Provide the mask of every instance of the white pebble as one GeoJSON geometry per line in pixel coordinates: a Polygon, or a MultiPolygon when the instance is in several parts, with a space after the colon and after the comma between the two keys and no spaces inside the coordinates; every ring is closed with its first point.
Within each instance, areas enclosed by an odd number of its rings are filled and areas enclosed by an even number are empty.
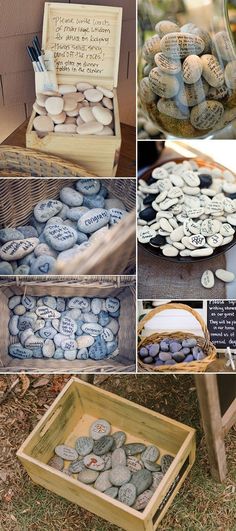
{"type": "Polygon", "coordinates": [[[175,257],[179,254],[179,250],[174,247],[175,246],[169,245],[164,245],[162,253],[163,251],[164,256],[175,257]]]}
{"type": "Polygon", "coordinates": [[[214,287],[215,281],[213,272],[210,270],[206,270],[203,274],[201,278],[201,283],[205,288],[210,289],[214,287]]]}
{"type": "Polygon", "coordinates": [[[235,274],[226,270],[221,269],[217,269],[215,273],[216,277],[226,283],[233,282],[235,278],[235,274]]]}

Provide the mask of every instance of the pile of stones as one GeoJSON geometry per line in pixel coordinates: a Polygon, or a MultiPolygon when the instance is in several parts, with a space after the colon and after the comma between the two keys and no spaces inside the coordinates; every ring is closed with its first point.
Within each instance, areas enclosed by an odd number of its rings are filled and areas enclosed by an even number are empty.
{"type": "Polygon", "coordinates": [[[221,129],[236,118],[235,98],[236,80],[235,72],[236,64],[236,57],[234,48],[229,36],[226,31],[221,31],[212,36],[206,31],[192,23],[188,23],[181,27],[171,21],[165,20],[156,24],[154,35],[146,41],[143,50],[143,56],[145,63],[143,70],[143,78],[140,84],[140,98],[144,108],[153,122],[158,124],[161,129],[180,137],[192,137],[203,136],[212,131],[221,129]]]}
{"type": "Polygon", "coordinates": [[[0,275],[44,275],[52,273],[55,268],[57,260],[64,262],[69,261],[96,241],[102,242],[108,230],[121,220],[127,213],[124,203],[110,194],[108,189],[98,179],[79,179],[74,186],[67,186],[61,189],[59,200],[45,199],[36,204],[32,215],[27,225],[4,229],[0,230],[0,275]]]}
{"type": "Polygon", "coordinates": [[[165,257],[185,257],[200,258],[212,255],[216,249],[229,244],[235,238],[236,222],[236,191],[235,176],[228,170],[223,171],[218,168],[210,169],[208,167],[200,166],[193,160],[186,160],[178,164],[174,160],[154,169],[151,177],[146,181],[139,179],[138,202],[138,239],[141,244],[148,244],[160,250],[165,257]]]}
{"type": "Polygon", "coordinates": [[[207,354],[199,347],[196,338],[186,338],[182,339],[165,337],[165,338],[159,341],[143,346],[139,349],[139,356],[143,363],[147,364],[151,364],[155,366],[174,365],[184,363],[189,363],[195,361],[200,361],[206,358],[207,354]]]}
{"type": "Polygon", "coordinates": [[[113,357],[119,354],[118,345],[120,302],[117,298],[109,297],[105,299],[101,298],[77,297],[69,298],[46,296],[41,298],[25,294],[21,296],[16,295],[10,298],[8,304],[10,312],[9,328],[10,340],[9,353],[12,357],[22,359],[39,358],[60,360],[65,359],[69,361],[90,359],[97,360],[113,357]]]}
{"type": "Polygon", "coordinates": [[[166,454],[161,456],[160,451],[157,447],[152,445],[148,446],[144,444],[135,442],[126,444],[126,433],[122,431],[112,432],[111,424],[106,419],[97,419],[90,427],[89,436],[79,437],[75,442],[75,448],[61,444],[55,448],[55,454],[47,464],[52,467],[63,472],[105,494],[138,511],[144,510],[174,459],[172,455],[166,454]]]}
{"type": "Polygon", "coordinates": [[[45,94],[37,94],[33,108],[37,115],[34,119],[33,124],[34,129],[40,137],[52,132],[58,133],[86,135],[114,136],[113,103],[114,93],[106,88],[99,86],[95,87],[88,83],[81,82],[76,85],[59,85],[57,93],[49,95],[45,94]]]}

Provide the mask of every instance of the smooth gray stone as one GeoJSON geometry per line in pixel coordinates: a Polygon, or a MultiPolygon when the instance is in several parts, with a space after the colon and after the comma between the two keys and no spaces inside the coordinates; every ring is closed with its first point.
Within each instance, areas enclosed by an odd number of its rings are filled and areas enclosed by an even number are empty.
{"type": "Polygon", "coordinates": [[[51,199],[45,200],[39,202],[34,208],[34,216],[37,222],[43,223],[47,221],[51,218],[55,216],[59,213],[63,206],[61,202],[56,200],[51,199]]]}
{"type": "Polygon", "coordinates": [[[181,351],[178,352],[172,355],[173,359],[178,363],[184,362],[185,360],[185,356],[183,352],[181,351]]]}
{"type": "Polygon", "coordinates": [[[112,436],[114,440],[114,443],[113,448],[115,449],[120,448],[125,444],[126,438],[126,433],[122,431],[118,431],[114,433],[113,432],[112,436]]]}
{"type": "Polygon", "coordinates": [[[50,327],[43,327],[39,332],[40,337],[44,339],[53,339],[57,332],[54,328],[50,327]]]}
{"type": "Polygon", "coordinates": [[[166,454],[162,456],[161,461],[161,465],[162,473],[165,474],[169,468],[172,463],[174,459],[174,457],[168,454],[166,454]]]}
{"type": "Polygon", "coordinates": [[[79,319],[77,321],[76,319],[77,329],[75,335],[76,333],[76,337],[80,337],[80,336],[84,335],[82,330],[81,327],[83,323],[83,320],[79,319]]]}
{"type": "Polygon", "coordinates": [[[101,492],[103,492],[112,487],[112,485],[109,479],[109,471],[104,471],[102,472],[101,472],[94,485],[94,488],[100,491],[101,492]]]}
{"type": "MultiPolygon", "coordinates": [[[[75,340],[68,337],[67,339],[63,339],[61,342],[61,348],[64,350],[76,350],[77,348],[77,344],[75,340]]],[[[56,335],[56,330],[55,333],[56,335]]]]}
{"type": "Polygon", "coordinates": [[[131,507],[134,503],[136,498],[137,492],[136,487],[135,485],[131,483],[126,483],[128,484],[123,485],[120,487],[118,497],[119,501],[131,507]]]}
{"type": "Polygon", "coordinates": [[[110,317],[108,312],[102,310],[99,314],[98,318],[98,322],[102,327],[107,326],[108,329],[109,327],[110,317]]]}
{"type": "Polygon", "coordinates": [[[101,185],[100,181],[96,179],[82,179],[77,181],[75,186],[78,191],[84,195],[92,195],[96,194],[100,191],[101,185]]]}
{"type": "Polygon", "coordinates": [[[98,194],[95,195],[87,196],[84,197],[84,203],[83,201],[84,206],[90,208],[88,209],[97,208],[104,208],[105,202],[105,200],[103,196],[98,194]]]}
{"type": "Polygon", "coordinates": [[[160,350],[163,352],[168,352],[169,350],[169,343],[166,342],[168,341],[162,340],[160,343],[160,350]]]}
{"type": "Polygon", "coordinates": [[[13,315],[9,321],[9,326],[8,324],[9,331],[12,336],[17,336],[19,332],[18,325],[19,317],[18,315],[13,315]]]}
{"type": "Polygon", "coordinates": [[[9,309],[13,310],[15,307],[21,303],[21,296],[20,296],[14,295],[16,296],[13,296],[9,299],[8,304],[9,309]]]}
{"type": "Polygon", "coordinates": [[[197,340],[194,338],[188,338],[190,339],[186,339],[182,341],[182,347],[192,348],[196,346],[197,346],[197,340]]]}
{"type": "Polygon", "coordinates": [[[22,298],[21,302],[26,309],[28,310],[32,310],[34,309],[36,305],[36,301],[35,297],[28,295],[24,295],[22,298]]]}
{"type": "Polygon", "coordinates": [[[97,315],[99,314],[100,316],[100,312],[102,311],[102,299],[100,298],[93,298],[91,301],[91,312],[92,310],[93,314],[97,315]]]}
{"type": "Polygon", "coordinates": [[[57,257],[58,261],[62,261],[62,262],[70,260],[76,256],[77,256],[80,251],[80,246],[76,244],[72,248],[65,251],[60,252],[57,257]]]}
{"type": "Polygon", "coordinates": [[[160,453],[159,449],[155,446],[153,445],[149,445],[151,446],[147,446],[141,456],[142,460],[147,460],[152,462],[156,462],[158,459],[160,455],[160,453]]]}
{"type": "Polygon", "coordinates": [[[24,347],[25,345],[25,343],[28,338],[32,335],[34,334],[33,330],[29,328],[21,332],[19,332],[19,336],[20,342],[24,347]]]}
{"type": "Polygon", "coordinates": [[[56,346],[56,347],[60,347],[61,349],[61,343],[63,339],[67,339],[68,337],[69,336],[65,336],[59,333],[57,333],[54,337],[54,342],[56,346]]]}
{"type": "Polygon", "coordinates": [[[82,206],[83,202],[83,196],[82,194],[71,187],[63,187],[60,192],[60,200],[64,203],[70,207],[82,206]]]}
{"type": "Polygon", "coordinates": [[[114,468],[118,466],[126,466],[127,464],[127,460],[125,450],[122,448],[116,448],[112,453],[112,468],[114,468]]]}
{"type": "Polygon", "coordinates": [[[118,466],[110,470],[109,477],[109,478],[113,486],[115,486],[119,487],[129,482],[131,478],[131,473],[127,466],[118,466]]]}
{"type": "Polygon", "coordinates": [[[94,343],[89,349],[89,356],[91,359],[98,360],[104,359],[107,355],[107,350],[106,343],[102,337],[101,336],[97,336],[94,343]]]}
{"type": "Polygon", "coordinates": [[[46,320],[50,320],[50,321],[54,319],[59,319],[60,317],[60,313],[53,309],[48,307],[48,306],[43,305],[37,307],[36,312],[37,316],[46,320]]]}
{"type": "Polygon", "coordinates": [[[103,493],[110,497],[114,499],[116,499],[118,494],[119,489],[116,487],[112,487],[108,489],[103,493]]]}
{"type": "Polygon", "coordinates": [[[161,466],[157,463],[155,463],[153,462],[142,458],[142,461],[144,465],[144,468],[152,472],[157,472],[161,471],[161,466]]]}
{"type": "Polygon", "coordinates": [[[12,265],[8,262],[4,261],[1,261],[0,264],[0,275],[13,275],[13,269],[12,265]]]}
{"type": "Polygon", "coordinates": [[[60,323],[60,327],[59,329],[61,334],[65,336],[68,336],[73,337],[76,331],[77,327],[76,322],[72,319],[68,317],[62,317],[60,323]]]}
{"type": "Polygon", "coordinates": [[[57,303],[56,298],[52,296],[47,296],[43,297],[43,303],[46,307],[47,306],[52,309],[56,309],[57,303]]]}
{"type": "Polygon", "coordinates": [[[18,326],[19,331],[23,331],[27,329],[32,329],[34,325],[35,320],[33,318],[26,315],[23,315],[19,317],[18,326]]]}
{"type": "Polygon", "coordinates": [[[81,360],[85,360],[89,359],[89,353],[87,348],[82,348],[78,350],[77,355],[77,359],[81,360]]]}
{"type": "Polygon", "coordinates": [[[171,361],[172,359],[172,357],[170,353],[168,352],[160,352],[159,355],[159,359],[163,362],[167,361],[171,361]]]}
{"type": "Polygon", "coordinates": [[[46,339],[43,346],[43,356],[47,358],[52,358],[54,356],[55,352],[55,345],[52,339],[46,339]]]}
{"type": "Polygon", "coordinates": [[[112,455],[110,451],[109,453],[104,455],[103,457],[105,464],[105,470],[110,470],[112,466],[112,455]]]}
{"type": "Polygon", "coordinates": [[[160,348],[159,344],[153,344],[155,345],[150,345],[148,349],[149,353],[149,356],[154,357],[156,357],[158,355],[160,348]]]}
{"type": "Polygon", "coordinates": [[[83,460],[79,460],[72,462],[69,467],[69,471],[73,474],[77,474],[86,469],[85,464],[84,466],[83,460]]]}
{"type": "Polygon", "coordinates": [[[117,311],[120,307],[120,302],[117,298],[109,297],[106,300],[106,308],[109,313],[113,313],[117,311]]]}
{"type": "Polygon", "coordinates": [[[129,443],[124,445],[124,449],[126,453],[127,456],[130,456],[139,454],[145,451],[146,447],[144,444],[140,443],[129,443]]]}
{"type": "Polygon", "coordinates": [[[92,453],[94,445],[94,441],[91,437],[87,437],[83,436],[78,438],[75,443],[75,447],[78,454],[84,457],[85,456],[91,453],[92,453]]]}
{"type": "Polygon", "coordinates": [[[64,357],[64,351],[59,347],[57,348],[56,348],[53,358],[56,359],[63,359],[64,357]]]}
{"type": "Polygon", "coordinates": [[[153,490],[148,490],[150,489],[146,490],[141,494],[138,496],[133,506],[133,509],[140,511],[144,510],[148,504],[154,493],[153,490]]]}
{"type": "Polygon", "coordinates": [[[21,359],[28,359],[32,358],[32,350],[25,348],[19,343],[17,343],[9,346],[9,354],[13,357],[21,359]]]}
{"type": "Polygon", "coordinates": [[[103,419],[97,419],[91,424],[90,429],[90,435],[95,441],[106,435],[109,435],[111,430],[111,425],[107,420],[103,419]]]}
{"type": "Polygon", "coordinates": [[[56,446],[55,450],[55,454],[60,457],[64,460],[69,461],[74,461],[78,459],[78,455],[77,451],[73,448],[63,444],[61,445],[56,446]]]}
{"type": "Polygon", "coordinates": [[[185,361],[186,362],[190,362],[194,361],[194,357],[190,354],[186,356],[185,361]]]}
{"type": "Polygon", "coordinates": [[[43,339],[37,336],[37,334],[32,334],[26,339],[25,343],[25,347],[29,348],[30,349],[35,348],[39,348],[37,347],[43,348],[43,339]]]}
{"type": "Polygon", "coordinates": [[[56,260],[52,256],[42,255],[37,258],[32,264],[30,270],[30,274],[33,275],[46,275],[53,272],[56,264],[56,260]]]}
{"type": "Polygon", "coordinates": [[[99,471],[103,471],[105,467],[105,463],[103,458],[101,456],[97,456],[93,453],[86,455],[83,460],[84,463],[86,467],[92,470],[99,471]]]}
{"type": "Polygon", "coordinates": [[[114,340],[114,336],[112,331],[108,328],[104,327],[101,335],[105,341],[110,343],[114,340]]]}
{"type": "Polygon", "coordinates": [[[164,476],[163,472],[155,472],[152,474],[153,478],[152,488],[156,489],[159,485],[164,477],[164,476]]]}
{"type": "Polygon", "coordinates": [[[179,342],[172,342],[169,347],[169,349],[171,353],[175,353],[179,352],[182,348],[182,344],[179,342]]]}
{"type": "Polygon", "coordinates": [[[134,456],[131,456],[127,457],[127,465],[129,469],[132,473],[142,469],[144,468],[142,461],[137,458],[134,456]]]}
{"type": "Polygon", "coordinates": [[[74,222],[78,222],[78,221],[83,215],[87,213],[85,210],[85,207],[72,207],[68,209],[67,219],[74,222]]]}
{"type": "Polygon", "coordinates": [[[90,311],[90,301],[88,298],[82,297],[74,297],[70,299],[69,299],[67,307],[69,308],[67,309],[72,309],[77,308],[84,312],[86,312],[90,311]]]}
{"type": "Polygon", "coordinates": [[[34,252],[32,252],[30,253],[19,260],[18,259],[18,264],[21,265],[26,265],[30,267],[32,266],[32,265],[35,261],[35,256],[34,252]]]}
{"type": "Polygon", "coordinates": [[[112,354],[118,347],[118,342],[116,338],[115,340],[108,342],[106,342],[107,356],[112,354]]]}
{"type": "Polygon", "coordinates": [[[68,310],[66,311],[64,315],[64,316],[69,317],[75,321],[79,320],[81,317],[81,311],[82,310],[74,308],[76,309],[68,310]]]}
{"type": "Polygon", "coordinates": [[[38,233],[36,229],[36,228],[31,225],[24,225],[26,226],[21,226],[17,227],[17,230],[22,234],[24,238],[33,238],[38,237],[38,233]]]}
{"type": "Polygon", "coordinates": [[[21,232],[14,228],[5,228],[0,230],[0,242],[3,243],[3,244],[9,242],[7,241],[20,240],[24,239],[24,238],[21,232]]]}
{"type": "Polygon", "coordinates": [[[65,299],[62,297],[57,297],[56,302],[56,310],[59,312],[63,312],[65,309],[65,304],[66,306],[65,299]]]}
{"type": "Polygon", "coordinates": [[[111,226],[112,226],[120,222],[124,216],[125,217],[127,214],[128,213],[124,210],[116,208],[113,208],[108,210],[110,214],[110,220],[109,222],[111,226]]]}
{"type": "Polygon", "coordinates": [[[66,225],[58,224],[52,224],[45,228],[44,232],[44,236],[47,243],[55,250],[60,252],[69,249],[75,245],[77,238],[77,233],[75,229],[66,225]]]}
{"type": "Polygon", "coordinates": [[[76,243],[80,245],[81,244],[88,241],[88,236],[86,234],[79,231],[77,231],[77,239],[76,243]]]}
{"type": "Polygon", "coordinates": [[[25,314],[26,312],[26,308],[21,304],[17,305],[14,309],[15,310],[13,310],[16,315],[21,316],[25,314]]]}
{"type": "Polygon", "coordinates": [[[64,460],[60,457],[55,455],[55,456],[52,457],[48,463],[48,465],[57,470],[62,471],[64,466],[64,460]]]}
{"type": "Polygon", "coordinates": [[[85,322],[81,327],[83,332],[88,335],[90,335],[93,337],[99,336],[103,331],[103,328],[98,323],[94,322],[85,322]]]}
{"type": "Polygon", "coordinates": [[[72,350],[73,349],[69,350],[64,350],[64,358],[69,361],[73,361],[76,360],[77,352],[77,350],[76,349],[72,350]]]}
{"type": "Polygon", "coordinates": [[[60,320],[58,319],[52,319],[51,324],[54,329],[58,332],[59,332],[60,322],[60,320]]]}
{"type": "Polygon", "coordinates": [[[32,352],[32,356],[33,358],[37,358],[38,359],[43,358],[42,348],[38,346],[39,347],[35,347],[31,348],[32,352]]]}
{"type": "Polygon", "coordinates": [[[60,211],[60,216],[63,221],[67,219],[67,215],[69,207],[65,204],[63,202],[63,206],[61,210],[60,211]]]}
{"type": "Polygon", "coordinates": [[[136,487],[137,491],[137,495],[141,494],[151,486],[153,481],[152,473],[145,469],[141,470],[133,473],[131,480],[131,484],[132,482],[136,487]]]}
{"type": "Polygon", "coordinates": [[[107,436],[105,435],[98,440],[94,442],[93,453],[98,456],[102,456],[110,451],[113,445],[113,437],[111,436],[107,436]]]}
{"type": "MultiPolygon", "coordinates": [[[[30,266],[24,265],[20,265],[22,266],[17,267],[14,272],[15,275],[29,275],[30,273],[30,266]]],[[[0,273],[1,275],[1,271],[0,273]]]]}
{"type": "Polygon", "coordinates": [[[84,232],[87,234],[91,234],[109,223],[109,218],[110,216],[108,211],[104,209],[100,208],[94,208],[90,210],[86,213],[82,215],[78,221],[78,227],[79,231],[84,232]]]}
{"type": "Polygon", "coordinates": [[[93,470],[85,469],[80,472],[77,477],[78,481],[79,481],[85,484],[92,484],[95,482],[99,475],[99,473],[93,470]]]}
{"type": "Polygon", "coordinates": [[[98,323],[98,316],[93,314],[92,312],[87,312],[89,313],[84,313],[83,315],[83,319],[85,323],[98,323]]]}

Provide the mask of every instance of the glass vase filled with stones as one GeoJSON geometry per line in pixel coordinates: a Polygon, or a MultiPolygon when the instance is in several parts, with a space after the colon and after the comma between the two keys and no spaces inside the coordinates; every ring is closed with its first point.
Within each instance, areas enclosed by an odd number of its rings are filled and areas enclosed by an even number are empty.
{"type": "Polygon", "coordinates": [[[205,259],[221,252],[225,252],[235,241],[236,219],[236,189],[235,176],[228,170],[205,164],[201,161],[188,159],[178,163],[174,161],[167,162],[160,167],[155,168],[147,181],[140,179],[138,190],[138,241],[158,256],[180,261],[193,261],[199,259],[205,259]]]}
{"type": "Polygon", "coordinates": [[[0,234],[0,275],[44,275],[52,273],[59,261],[65,263],[77,256],[97,241],[102,243],[107,232],[127,214],[126,208],[123,202],[112,195],[99,179],[79,179],[74,185],[63,187],[60,192],[59,200],[45,199],[35,205],[32,215],[27,225],[1,229],[0,234]]]}
{"type": "Polygon", "coordinates": [[[9,355],[15,358],[23,359],[39,358],[70,361],[91,359],[98,360],[115,357],[119,354],[118,345],[120,306],[120,300],[113,297],[101,298],[79,297],[67,298],[50,296],[38,297],[25,294],[21,296],[16,295],[10,298],[8,305],[10,312],[9,329],[10,337],[9,355]]]}
{"type": "Polygon", "coordinates": [[[75,85],[59,85],[57,94],[37,94],[33,108],[36,113],[33,123],[34,130],[37,132],[38,136],[42,137],[49,133],[65,133],[83,135],[99,135],[114,136],[113,103],[114,94],[112,91],[100,86],[93,87],[90,83],[80,82],[75,85]]]}
{"type": "Polygon", "coordinates": [[[169,20],[163,20],[156,23],[152,20],[153,35],[147,39],[143,47],[142,56],[143,60],[142,78],[140,82],[140,97],[144,109],[154,124],[158,125],[161,130],[176,137],[189,138],[208,136],[215,131],[221,129],[236,118],[236,55],[233,39],[226,15],[226,0],[210,0],[206,3],[199,0],[194,5],[188,0],[184,6],[189,8],[184,26],[169,20]]]}
{"type": "Polygon", "coordinates": [[[164,454],[154,445],[147,445],[133,441],[126,442],[127,437],[124,431],[115,431],[109,422],[104,419],[98,419],[91,424],[88,434],[77,438],[73,446],[61,444],[55,448],[55,454],[50,460],[48,465],[64,473],[118,501],[138,511],[144,510],[164,477],[174,458],[171,454],[164,454]]]}

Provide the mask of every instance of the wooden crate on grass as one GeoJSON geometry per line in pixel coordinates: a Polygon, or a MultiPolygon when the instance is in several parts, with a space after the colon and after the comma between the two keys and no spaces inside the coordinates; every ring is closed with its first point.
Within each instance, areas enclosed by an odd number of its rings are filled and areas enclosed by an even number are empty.
{"type": "Polygon", "coordinates": [[[116,175],[121,144],[121,136],[117,94],[116,90],[118,79],[122,16],[122,8],[106,6],[51,3],[46,2],[44,14],[42,46],[44,50],[50,50],[54,51],[58,84],[76,84],[80,82],[88,82],[95,86],[99,85],[114,91],[114,136],[101,136],[60,133],[50,133],[41,139],[33,129],[33,123],[36,113],[32,113],[26,133],[26,147],[54,155],[76,162],[97,176],[106,177],[111,177],[116,175]],[[98,33],[98,26],[105,31],[98,33]]]}
{"type": "MultiPolygon", "coordinates": [[[[136,308],[135,277],[130,276],[116,277],[109,277],[81,277],[58,279],[54,277],[46,277],[46,281],[39,277],[27,277],[21,281],[12,279],[3,283],[0,288],[0,305],[1,323],[0,346],[0,372],[26,371],[31,372],[76,372],[80,373],[93,372],[118,372],[135,371],[136,356],[135,333],[135,316],[136,308]],[[59,297],[71,298],[76,296],[91,297],[117,297],[120,301],[120,315],[119,320],[120,328],[118,334],[118,344],[119,354],[114,358],[95,361],[91,359],[71,361],[41,358],[34,358],[22,360],[10,356],[8,352],[10,341],[8,326],[10,315],[8,304],[9,298],[15,295],[23,295],[26,294],[40,297],[48,295],[59,297]]],[[[18,339],[14,337],[10,343],[17,343],[18,339]]]]}
{"type": "Polygon", "coordinates": [[[32,480],[42,486],[91,512],[128,531],[155,531],[175,497],[194,463],[195,455],[195,430],[181,423],[113,394],[73,378],[68,383],[33,431],[22,445],[17,454],[32,480]],[[145,444],[155,444],[160,450],[162,455],[167,453],[172,455],[174,459],[171,465],[144,511],[139,512],[121,503],[65,474],[46,465],[53,455],[56,446],[64,443],[73,446],[79,436],[88,435],[89,426],[96,418],[104,418],[112,424],[112,433],[118,430],[126,431],[127,437],[127,442],[141,442],[145,444]]]}

